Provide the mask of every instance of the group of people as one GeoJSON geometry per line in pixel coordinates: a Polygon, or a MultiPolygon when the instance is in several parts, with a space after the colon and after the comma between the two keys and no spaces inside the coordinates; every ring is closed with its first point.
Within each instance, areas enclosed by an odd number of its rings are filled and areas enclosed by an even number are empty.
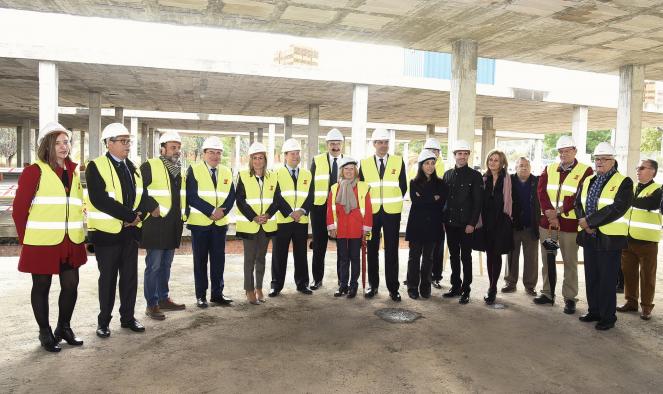
{"type": "Polygon", "coordinates": [[[278,297],[284,288],[290,244],[293,250],[295,283],[298,293],[309,294],[323,286],[328,240],[335,239],[337,250],[337,297],[356,298],[360,273],[360,250],[367,248],[368,286],[363,296],[373,299],[379,291],[379,247],[384,240],[384,275],[391,300],[399,301],[399,235],[404,195],[409,192],[411,203],[405,236],[409,244],[407,295],[413,299],[431,297],[431,287],[441,288],[443,251],[446,237],[451,268],[451,288],[442,296],[467,304],[471,298],[472,250],[486,251],[489,289],[483,301],[494,304],[504,253],[509,258],[503,293],[516,291],[521,245],[523,250],[523,285],[538,305],[555,303],[555,269],[543,258],[543,289],[537,296],[538,242],[544,255],[558,246],[564,261],[563,295],[566,313],[575,313],[578,290],[577,269],[578,245],[583,246],[588,310],[579,320],[593,322],[600,331],[614,327],[616,311],[637,311],[639,293],[642,319],[650,319],[653,303],[657,250],[661,227],[661,186],[653,182],[658,166],[654,160],[644,160],[637,169],[638,185],[617,171],[614,149],[607,143],[599,144],[594,153],[596,172],[575,159],[576,149],[572,139],[563,135],[556,144],[561,162],[549,165],[539,177],[532,175],[529,160],[522,156],[516,163],[516,174],[509,175],[506,154],[495,149],[487,155],[483,174],[467,165],[472,150],[468,141],[458,140],[453,147],[454,167],[445,172],[439,142],[428,138],[408,183],[403,158],[389,154],[389,132],[376,128],[371,137],[374,153],[362,161],[343,155],[343,134],[334,128],[326,136],[327,151],[314,157],[309,170],[300,166],[301,145],[292,138],[283,143],[284,164],[273,170],[267,169],[267,148],[258,141],[248,148],[248,168],[239,171],[234,179],[232,171],[220,163],[224,148],[218,137],[207,137],[202,146],[203,160],[184,170],[181,164],[181,138],[176,132],[160,136],[160,155],[137,167],[128,157],[133,139],[124,124],[114,122],[104,128],[101,139],[108,151],[87,164],[85,190],[70,155],[72,137],[63,126],[53,121],[39,130],[37,162],[23,169],[12,211],[21,247],[19,270],[33,274],[31,301],[43,349],[58,353],[61,339],[76,347],[83,344],[70,325],[77,297],[78,269],[87,261],[85,227],[87,222],[88,249],[95,252],[99,271],[99,310],[96,335],[108,339],[119,278],[120,326],[139,333],[146,329],[135,317],[138,248],[146,249],[144,283],[147,317],[157,320],[166,319],[165,311],[186,309],[170,297],[169,279],[175,251],[180,245],[184,222],[191,231],[196,306],[205,309],[210,303],[228,305],[234,301],[224,294],[225,243],[231,209],[236,205],[236,233],[244,242],[244,288],[248,303],[258,305],[266,302],[263,284],[269,240],[273,245],[269,297],[278,297]],[[53,273],[60,276],[59,317],[54,331],[49,324],[48,296],[53,273]],[[627,303],[616,308],[616,286],[621,263],[627,303]],[[308,272],[307,247],[313,249],[312,281],[308,272]],[[309,220],[313,239],[308,245],[309,220]]]}

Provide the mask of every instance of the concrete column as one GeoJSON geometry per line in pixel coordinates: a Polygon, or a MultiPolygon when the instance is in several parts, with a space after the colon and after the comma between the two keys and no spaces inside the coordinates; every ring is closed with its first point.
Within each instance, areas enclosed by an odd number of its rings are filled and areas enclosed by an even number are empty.
{"type": "Polygon", "coordinates": [[[234,168],[236,172],[239,172],[241,165],[241,136],[237,135],[239,136],[235,136],[235,147],[234,168]]]}
{"type": "Polygon", "coordinates": [[[38,142],[39,129],[37,128],[33,129],[31,145],[35,148],[33,148],[35,161],[37,157],[38,146],[37,142],[38,142]]]}
{"type": "Polygon", "coordinates": [[[619,73],[620,75],[618,104],[617,113],[617,121],[615,149],[617,153],[617,159],[619,163],[619,171],[623,174],[635,179],[635,170],[640,159],[641,129],[641,119],[643,104],[644,80],[645,65],[627,65],[620,67],[619,73]]]}
{"type": "Polygon", "coordinates": [[[141,125],[140,141],[141,145],[140,156],[141,162],[146,162],[148,157],[148,152],[149,140],[148,138],[149,128],[148,124],[143,122],[141,125]]]}
{"type": "Polygon", "coordinates": [[[22,126],[16,126],[16,158],[16,167],[22,167],[22,153],[23,155],[22,146],[22,126]]]}
{"type": "Polygon", "coordinates": [[[293,125],[292,116],[290,115],[285,115],[284,118],[284,140],[286,140],[292,137],[292,133],[293,125]]]}
{"type": "Polygon", "coordinates": [[[543,140],[536,140],[535,145],[534,156],[532,166],[532,173],[539,174],[543,169],[543,140]]]}
{"type": "Polygon", "coordinates": [[[591,158],[589,154],[587,154],[587,149],[586,145],[588,128],[588,107],[584,106],[574,106],[572,121],[572,136],[576,145],[577,153],[577,160],[584,163],[590,163],[591,158]]]}
{"type": "Polygon", "coordinates": [[[274,164],[275,139],[275,132],[276,128],[275,124],[270,124],[268,130],[268,135],[267,154],[268,168],[272,168],[274,164]]]}
{"type": "Polygon", "coordinates": [[[368,103],[368,85],[354,85],[353,92],[352,122],[351,145],[351,156],[357,160],[360,160],[366,156],[366,150],[367,146],[366,137],[366,130],[368,103]]]}
{"type": "Polygon", "coordinates": [[[404,143],[403,154],[403,159],[405,166],[406,174],[409,174],[409,141],[408,141],[404,143]]]}
{"type": "Polygon", "coordinates": [[[495,149],[496,143],[496,131],[493,125],[493,117],[482,117],[482,146],[480,159],[481,158],[482,164],[485,159],[487,155],[491,150],[495,149]]]}
{"type": "Polygon", "coordinates": [[[253,144],[253,143],[255,140],[255,132],[251,131],[250,133],[249,131],[249,145],[253,144]]]}
{"type": "Polygon", "coordinates": [[[32,150],[31,140],[32,130],[31,120],[24,120],[21,128],[22,130],[21,134],[22,142],[21,144],[22,146],[21,162],[16,166],[22,167],[24,163],[32,163],[31,154],[32,150]]]}
{"type": "MultiPolygon", "coordinates": [[[[449,142],[449,146],[453,146],[457,140],[464,139],[473,147],[475,124],[476,98],[477,56],[477,41],[462,39],[452,43],[452,65],[449,116],[449,127],[448,132],[449,142]]],[[[468,162],[472,167],[474,154],[470,154],[468,162]]],[[[453,159],[452,149],[449,149],[448,155],[450,160],[453,159]]]]}
{"type": "Polygon", "coordinates": [[[261,127],[257,129],[257,140],[258,142],[263,143],[263,134],[264,128],[261,127]]]}
{"type": "Polygon", "coordinates": [[[85,141],[85,131],[80,129],[79,134],[79,143],[80,149],[79,164],[85,164],[85,146],[86,148],[85,141]]]}
{"type": "Polygon", "coordinates": [[[56,64],[52,62],[43,62],[39,62],[39,128],[43,127],[49,122],[58,121],[58,94],[59,84],[58,69],[56,64]]]}
{"type": "Polygon", "coordinates": [[[89,159],[92,160],[100,156],[100,152],[102,151],[100,139],[101,135],[101,95],[97,92],[89,92],[89,123],[88,127],[89,139],[89,159]]]}
{"type": "Polygon", "coordinates": [[[435,124],[427,124],[426,127],[426,138],[435,138],[435,124]]]}
{"type": "MultiPolygon", "coordinates": [[[[135,116],[130,119],[130,133],[132,142],[130,154],[130,160],[137,162],[138,158],[138,143],[137,145],[138,139],[138,120],[135,116]]],[[[118,107],[116,108],[116,116],[117,114],[118,107]]]]}
{"type": "Polygon", "coordinates": [[[147,159],[149,159],[154,158],[155,134],[154,128],[148,128],[148,140],[146,148],[147,154],[147,159]]]}
{"type": "Polygon", "coordinates": [[[123,107],[114,107],[114,122],[124,124],[124,118],[123,111],[123,107]]]}
{"type": "Polygon", "coordinates": [[[308,142],[307,146],[308,148],[307,155],[308,163],[307,167],[310,168],[311,163],[313,162],[313,158],[318,154],[319,146],[319,104],[309,104],[309,121],[308,142]]]}
{"type": "Polygon", "coordinates": [[[153,151],[153,157],[159,157],[160,153],[160,146],[158,141],[159,141],[160,134],[158,130],[159,129],[153,129],[153,143],[152,147],[153,151]]]}
{"type": "Polygon", "coordinates": [[[390,155],[394,155],[396,150],[396,145],[395,130],[391,129],[388,130],[389,134],[389,151],[388,151],[390,155]]]}

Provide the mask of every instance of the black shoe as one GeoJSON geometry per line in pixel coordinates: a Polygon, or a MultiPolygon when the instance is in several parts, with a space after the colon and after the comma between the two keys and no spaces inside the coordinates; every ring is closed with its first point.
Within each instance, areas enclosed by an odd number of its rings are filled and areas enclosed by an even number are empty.
{"type": "Polygon", "coordinates": [[[459,304],[464,304],[462,305],[469,303],[470,295],[470,293],[468,292],[463,292],[459,300],[459,304]]]}
{"type": "Polygon", "coordinates": [[[58,344],[58,342],[54,336],[50,326],[46,329],[41,329],[40,327],[39,333],[39,337],[38,337],[42,347],[49,352],[60,352],[61,348],[58,344]]]}
{"type": "Polygon", "coordinates": [[[308,287],[312,290],[317,290],[321,288],[322,286],[322,281],[315,281],[308,287]]]}
{"type": "Polygon", "coordinates": [[[415,290],[408,290],[407,293],[410,298],[415,300],[419,298],[419,293],[415,290]]]}
{"type": "MultiPolygon", "coordinates": [[[[623,294],[624,292],[624,284],[622,283],[623,284],[618,284],[616,287],[616,292],[620,294],[623,294]]],[[[614,322],[613,325],[614,327],[614,322]]]]}
{"type": "Polygon", "coordinates": [[[496,297],[496,291],[489,291],[483,298],[486,304],[488,305],[492,305],[495,303],[496,297]]]}
{"type": "Polygon", "coordinates": [[[96,330],[96,335],[101,338],[106,338],[110,337],[111,333],[109,327],[107,326],[98,326],[96,330]]]}
{"type": "Polygon", "coordinates": [[[534,303],[538,305],[551,304],[551,305],[554,304],[554,300],[550,298],[544,294],[540,294],[534,298],[533,301],[534,303]]]}
{"type": "Polygon", "coordinates": [[[576,302],[573,300],[565,300],[565,305],[564,310],[563,310],[565,314],[574,314],[576,311],[576,302]]]}
{"type": "Polygon", "coordinates": [[[313,291],[308,287],[300,287],[302,288],[298,288],[297,291],[304,294],[309,295],[313,294],[313,291]]]}
{"type": "Polygon", "coordinates": [[[69,345],[76,346],[81,346],[84,342],[80,338],[76,337],[69,325],[63,325],[61,326],[57,326],[54,332],[55,339],[58,343],[63,338],[69,345]]]}
{"type": "Polygon", "coordinates": [[[615,327],[615,322],[613,321],[609,322],[605,322],[599,321],[595,326],[596,330],[605,331],[615,327]]]}
{"type": "Polygon", "coordinates": [[[372,298],[379,293],[377,288],[373,289],[374,288],[368,288],[364,294],[365,298],[372,298]]]}
{"type": "Polygon", "coordinates": [[[141,323],[134,319],[134,320],[131,321],[126,323],[121,323],[121,327],[124,328],[129,328],[131,331],[136,332],[144,332],[145,328],[141,323]]]}
{"type": "Polygon", "coordinates": [[[212,302],[216,304],[225,305],[230,305],[233,301],[231,298],[227,297],[222,293],[218,296],[213,296],[210,298],[210,302],[212,302]]]}
{"type": "Polygon", "coordinates": [[[351,287],[348,292],[347,297],[348,298],[355,298],[357,294],[357,288],[355,287],[351,287]]]}
{"type": "Polygon", "coordinates": [[[583,322],[596,322],[600,321],[600,316],[596,315],[594,315],[588,312],[589,313],[584,314],[579,317],[579,320],[583,322]]]}
{"type": "Polygon", "coordinates": [[[441,282],[440,284],[440,280],[435,280],[432,282],[432,286],[437,289],[441,289],[442,287],[441,282]]]}
{"type": "Polygon", "coordinates": [[[208,306],[208,304],[206,298],[202,297],[204,298],[197,298],[196,305],[200,308],[207,308],[208,306]]]}
{"type": "Polygon", "coordinates": [[[397,291],[395,292],[390,292],[390,298],[395,302],[399,302],[401,301],[401,297],[399,292],[397,291]]]}
{"type": "Polygon", "coordinates": [[[451,288],[448,292],[443,294],[443,297],[447,298],[451,298],[456,297],[461,295],[461,294],[460,290],[451,288]]]}
{"type": "Polygon", "coordinates": [[[427,299],[430,298],[431,294],[429,293],[420,293],[421,298],[427,299]]]}
{"type": "Polygon", "coordinates": [[[268,294],[269,297],[276,297],[280,295],[280,291],[279,290],[271,289],[269,293],[268,294]]]}
{"type": "Polygon", "coordinates": [[[339,287],[339,289],[334,293],[334,297],[340,297],[346,294],[348,294],[348,288],[344,287],[339,287]]]}

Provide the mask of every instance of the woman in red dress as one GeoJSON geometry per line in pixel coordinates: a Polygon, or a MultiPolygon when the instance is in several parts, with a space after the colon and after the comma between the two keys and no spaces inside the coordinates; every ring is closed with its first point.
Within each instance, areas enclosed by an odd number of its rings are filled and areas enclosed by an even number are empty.
{"type": "Polygon", "coordinates": [[[35,318],[39,326],[39,339],[43,348],[50,352],[58,352],[62,349],[58,344],[61,339],[74,346],[81,346],[84,342],[76,337],[70,326],[70,322],[76,302],[79,277],[78,268],[87,261],[84,242],[82,192],[76,166],[69,157],[71,148],[69,132],[61,125],[51,121],[40,130],[38,142],[37,162],[25,168],[19,179],[17,192],[13,204],[13,219],[15,223],[19,241],[22,245],[18,268],[22,272],[31,273],[33,284],[31,294],[31,302],[35,318]],[[53,274],[59,275],[61,289],[58,302],[59,314],[56,330],[52,331],[49,322],[49,292],[53,274]]]}

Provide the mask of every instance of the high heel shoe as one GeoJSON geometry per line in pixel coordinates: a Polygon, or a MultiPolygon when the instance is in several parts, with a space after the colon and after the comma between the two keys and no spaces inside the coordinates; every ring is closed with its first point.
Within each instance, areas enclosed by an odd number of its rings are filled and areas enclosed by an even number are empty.
{"type": "Polygon", "coordinates": [[[61,348],[55,338],[52,331],[50,326],[46,329],[40,328],[39,333],[39,341],[41,342],[41,346],[48,352],[60,352],[61,348]]]}
{"type": "Polygon", "coordinates": [[[487,305],[493,305],[496,299],[496,290],[489,290],[486,296],[484,296],[484,300],[487,305]]]}
{"type": "Polygon", "coordinates": [[[256,288],[255,291],[256,298],[259,302],[264,303],[268,302],[267,301],[261,289],[256,288]]]}
{"type": "Polygon", "coordinates": [[[75,346],[79,346],[83,345],[84,341],[76,336],[73,331],[67,323],[67,325],[63,324],[64,325],[58,325],[53,333],[55,338],[56,342],[60,342],[63,338],[69,345],[75,346]]]}
{"type": "Polygon", "coordinates": [[[254,291],[246,291],[246,296],[249,303],[255,305],[259,305],[260,303],[256,298],[254,291]]]}

